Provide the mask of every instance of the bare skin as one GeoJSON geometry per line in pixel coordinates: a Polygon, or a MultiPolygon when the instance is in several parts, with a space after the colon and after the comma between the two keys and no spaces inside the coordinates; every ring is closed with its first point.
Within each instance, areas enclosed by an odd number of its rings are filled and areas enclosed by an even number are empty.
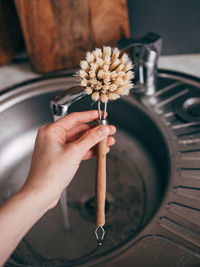
{"type": "Polygon", "coordinates": [[[42,126],[39,130],[37,136],[30,169],[27,179],[20,191],[13,196],[0,207],[0,267],[4,264],[23,237],[30,229],[47,211],[55,206],[60,198],[62,192],[70,183],[74,176],[82,160],[90,159],[95,156],[95,151],[94,146],[108,136],[107,147],[107,152],[109,152],[109,147],[115,143],[114,137],[110,136],[116,132],[115,126],[99,126],[95,127],[85,123],[97,120],[98,114],[96,110],[83,112],[73,113],[51,124],[42,126]]]}

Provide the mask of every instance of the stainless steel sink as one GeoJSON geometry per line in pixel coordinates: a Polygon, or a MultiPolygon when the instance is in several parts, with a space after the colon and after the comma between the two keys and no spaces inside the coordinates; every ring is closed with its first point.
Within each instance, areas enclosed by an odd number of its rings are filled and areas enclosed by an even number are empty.
{"type": "MultiPolygon", "coordinates": [[[[161,247],[163,242],[172,243],[178,250],[181,246],[191,252],[192,257],[198,260],[200,246],[199,213],[199,178],[200,169],[198,163],[200,152],[199,139],[200,123],[196,114],[200,84],[198,79],[172,72],[160,71],[158,75],[157,90],[152,96],[144,96],[141,88],[132,92],[130,96],[121,99],[114,103],[109,103],[108,109],[109,115],[109,122],[117,126],[116,144],[108,155],[108,170],[106,216],[107,221],[105,241],[103,247],[98,247],[94,234],[94,190],[95,160],[83,162],[74,179],[68,189],[68,200],[70,229],[65,230],[60,205],[47,213],[30,231],[21,242],[8,262],[8,266],[94,266],[99,263],[105,266],[122,266],[126,259],[131,259],[140,266],[139,252],[141,247],[145,247],[145,243],[152,237],[152,247],[143,248],[144,255],[150,255],[155,243],[161,247]],[[189,98],[193,99],[186,104],[189,98]],[[106,265],[107,259],[111,262],[106,265]],[[111,260],[115,257],[115,263],[111,260]]],[[[1,127],[0,150],[0,198],[1,204],[19,189],[26,178],[30,163],[35,138],[37,130],[41,125],[49,123],[53,120],[49,104],[51,99],[61,90],[74,85],[74,79],[71,72],[69,72],[31,80],[0,92],[0,123],[1,127]]],[[[97,108],[87,97],[73,104],[70,108],[70,112],[97,108]]],[[[160,249],[160,255],[165,252],[160,249]]]]}

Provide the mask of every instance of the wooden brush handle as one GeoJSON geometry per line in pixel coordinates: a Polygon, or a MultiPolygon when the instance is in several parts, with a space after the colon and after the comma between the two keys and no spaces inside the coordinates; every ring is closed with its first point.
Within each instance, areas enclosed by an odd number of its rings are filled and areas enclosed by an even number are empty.
{"type": "Polygon", "coordinates": [[[96,185],[96,225],[99,226],[103,226],[105,223],[105,209],[106,189],[106,152],[107,142],[107,138],[103,139],[98,145],[97,160],[97,166],[96,185]]]}

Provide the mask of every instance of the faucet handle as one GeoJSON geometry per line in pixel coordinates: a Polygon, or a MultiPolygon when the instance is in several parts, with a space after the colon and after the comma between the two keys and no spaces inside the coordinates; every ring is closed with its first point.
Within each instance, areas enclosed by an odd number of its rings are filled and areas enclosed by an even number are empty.
{"type": "Polygon", "coordinates": [[[121,51],[126,51],[134,63],[135,67],[135,81],[136,85],[145,88],[146,95],[151,95],[155,92],[156,88],[157,61],[158,57],[161,53],[162,44],[162,40],[160,35],[155,33],[149,33],[143,37],[139,39],[129,39],[125,38],[120,40],[118,44],[120,45],[121,51]]]}

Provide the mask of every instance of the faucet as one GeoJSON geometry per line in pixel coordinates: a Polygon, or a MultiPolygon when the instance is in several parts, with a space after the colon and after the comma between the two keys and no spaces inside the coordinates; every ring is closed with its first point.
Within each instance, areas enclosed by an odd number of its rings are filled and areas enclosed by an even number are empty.
{"type": "Polygon", "coordinates": [[[151,95],[155,93],[156,89],[157,64],[158,57],[161,53],[162,45],[162,40],[160,35],[155,33],[148,33],[143,37],[139,39],[124,38],[119,41],[119,45],[122,51],[126,51],[135,65],[134,72],[135,70],[135,87],[140,87],[144,88],[145,95],[151,95]]]}
{"type": "MultiPolygon", "coordinates": [[[[121,52],[126,51],[135,65],[135,84],[133,88],[144,88],[144,95],[151,95],[155,93],[156,87],[157,61],[159,56],[161,52],[162,42],[160,35],[153,33],[149,33],[140,39],[136,40],[131,38],[127,39],[125,38],[119,41],[119,45],[121,52]]],[[[78,100],[86,96],[84,92],[83,87],[76,84],[76,78],[75,83],[73,87],[67,88],[54,97],[54,98],[50,103],[51,109],[55,120],[66,115],[68,111],[69,106],[78,100]]]]}

